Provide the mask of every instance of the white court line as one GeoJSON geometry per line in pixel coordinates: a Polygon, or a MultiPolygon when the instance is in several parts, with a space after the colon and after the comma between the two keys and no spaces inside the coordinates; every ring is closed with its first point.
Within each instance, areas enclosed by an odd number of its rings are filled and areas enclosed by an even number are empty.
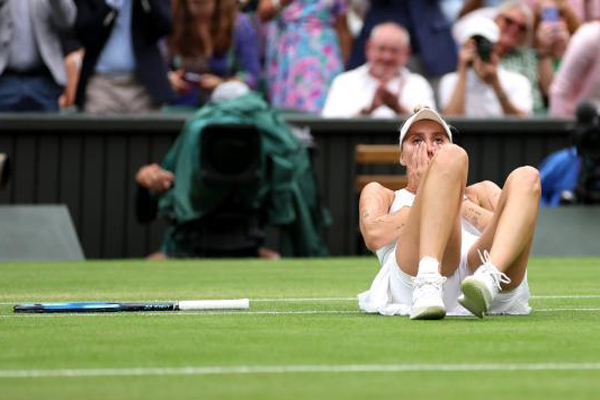
{"type": "MultiPolygon", "coordinates": [[[[93,313],[26,313],[6,314],[0,315],[0,318],[67,318],[82,317],[86,318],[95,317],[123,317],[130,315],[145,317],[162,316],[166,317],[173,316],[203,316],[246,315],[317,315],[368,314],[359,310],[303,310],[287,311],[264,310],[260,311],[179,311],[173,312],[169,311],[161,312],[115,312],[93,313]]],[[[534,308],[533,312],[563,312],[567,311],[576,312],[600,312],[600,308],[556,308],[536,309],[534,308]]],[[[461,318],[470,316],[466,315],[456,317],[461,318]]],[[[449,317],[452,318],[456,316],[449,317]]]]}
{"type": "Polygon", "coordinates": [[[356,297],[343,297],[339,298],[331,297],[324,298],[266,298],[250,299],[250,301],[257,302],[305,302],[318,301],[327,302],[332,301],[330,302],[341,301],[358,301],[356,297]]]}
{"type": "Polygon", "coordinates": [[[590,311],[594,312],[596,311],[600,311],[600,308],[581,307],[579,308],[558,308],[538,309],[534,308],[533,311],[536,312],[550,312],[569,311],[590,311]]]}
{"type": "Polygon", "coordinates": [[[89,369],[9,370],[0,370],[0,378],[45,378],[68,377],[135,376],[200,375],[234,375],[257,374],[335,373],[392,372],[437,372],[524,371],[591,371],[600,370],[600,363],[537,363],[531,364],[494,363],[490,364],[357,364],[335,365],[264,365],[191,367],[171,368],[111,368],[89,369]]]}
{"type": "MultiPolygon", "coordinates": [[[[297,302],[322,302],[353,301],[357,301],[357,297],[327,297],[323,298],[260,298],[254,299],[250,298],[250,302],[288,302],[292,303],[297,302]]],[[[600,295],[532,295],[531,299],[600,299],[600,295]]],[[[137,300],[86,300],[90,301],[127,302],[175,302],[180,300],[141,300],[143,301],[137,300]]],[[[54,301],[22,301],[4,302],[0,302],[0,305],[14,305],[20,303],[49,302],[56,302],[54,301]]]]}
{"type": "Polygon", "coordinates": [[[533,299],[599,299],[600,295],[541,295],[535,296],[535,295],[530,297],[533,299]]]}
{"type": "MultiPolygon", "coordinates": [[[[357,297],[343,297],[339,298],[268,298],[250,299],[250,301],[259,302],[274,302],[278,301],[285,302],[299,302],[322,301],[357,301],[357,297]]],[[[533,295],[529,298],[536,299],[600,299],[600,295],[533,295]]]]}

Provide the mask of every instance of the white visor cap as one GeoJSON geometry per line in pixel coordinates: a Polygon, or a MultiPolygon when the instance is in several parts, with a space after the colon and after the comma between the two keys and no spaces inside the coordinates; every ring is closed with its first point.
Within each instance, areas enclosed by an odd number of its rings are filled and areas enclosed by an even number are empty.
{"type": "Polygon", "coordinates": [[[441,117],[436,111],[426,106],[422,106],[415,108],[414,114],[405,121],[400,130],[399,144],[401,150],[403,141],[407,133],[413,124],[419,121],[424,120],[431,120],[436,122],[440,124],[446,133],[451,143],[452,141],[452,134],[450,129],[448,125],[441,117]]]}
{"type": "Polygon", "coordinates": [[[465,43],[469,39],[475,36],[481,36],[493,43],[497,43],[500,37],[500,30],[497,24],[490,18],[482,16],[473,16],[471,17],[466,17],[466,19],[463,23],[459,39],[461,43],[465,43]]]}

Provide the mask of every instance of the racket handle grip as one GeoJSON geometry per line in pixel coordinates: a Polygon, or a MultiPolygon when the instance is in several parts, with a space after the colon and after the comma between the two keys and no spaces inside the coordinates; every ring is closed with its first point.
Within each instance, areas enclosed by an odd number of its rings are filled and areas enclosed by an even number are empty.
{"type": "Polygon", "coordinates": [[[249,309],[249,299],[245,299],[223,300],[206,300],[184,301],[180,301],[178,304],[178,309],[182,311],[216,310],[234,310],[249,309]]]}

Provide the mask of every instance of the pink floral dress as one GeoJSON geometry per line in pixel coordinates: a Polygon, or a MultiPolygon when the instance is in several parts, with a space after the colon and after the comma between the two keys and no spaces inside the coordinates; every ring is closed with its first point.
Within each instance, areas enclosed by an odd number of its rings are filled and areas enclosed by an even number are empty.
{"type": "Polygon", "coordinates": [[[334,26],[337,16],[347,13],[347,0],[294,0],[291,4],[284,8],[272,22],[268,30],[266,60],[268,92],[272,106],[284,109],[294,109],[318,114],[324,105],[329,87],[334,77],[344,69],[338,38],[334,26]]]}

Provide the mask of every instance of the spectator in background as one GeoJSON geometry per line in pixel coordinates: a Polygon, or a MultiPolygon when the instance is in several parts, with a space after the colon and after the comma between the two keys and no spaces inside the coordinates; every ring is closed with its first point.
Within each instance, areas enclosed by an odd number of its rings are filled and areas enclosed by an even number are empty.
{"type": "Polygon", "coordinates": [[[351,38],[346,19],[347,5],[346,0],[261,0],[257,11],[260,21],[272,21],[267,34],[266,68],[269,97],[272,107],[319,113],[324,105],[329,87],[334,77],[342,71],[351,47],[351,38]]]}
{"type": "Polygon", "coordinates": [[[168,40],[168,49],[172,71],[168,75],[172,87],[179,95],[174,104],[178,105],[199,106],[205,103],[214,89],[226,80],[237,79],[244,82],[252,89],[256,89],[260,78],[261,72],[258,36],[249,18],[238,10],[238,0],[173,0],[174,31],[168,40]]]}
{"type": "Polygon", "coordinates": [[[498,41],[500,35],[498,27],[494,21],[481,15],[469,19],[463,29],[457,72],[446,74],[441,80],[439,89],[440,101],[440,107],[445,114],[464,115],[471,117],[488,117],[510,115],[525,116],[531,114],[532,109],[531,86],[527,78],[515,72],[507,71],[499,65],[499,59],[493,47],[498,41]]]}
{"type": "Polygon", "coordinates": [[[436,87],[437,81],[443,74],[454,71],[456,67],[457,57],[456,44],[451,33],[451,24],[442,13],[438,1],[406,0],[402,1],[382,0],[371,0],[371,4],[366,14],[362,30],[354,44],[352,54],[347,65],[348,69],[356,68],[365,63],[365,44],[374,26],[387,22],[394,22],[402,26],[409,32],[411,43],[411,56],[408,61],[408,67],[413,71],[423,75],[436,87]]]}
{"type": "Polygon", "coordinates": [[[538,0],[534,5],[534,28],[536,45],[540,56],[547,56],[551,58],[555,71],[561,60],[571,36],[576,32],[580,25],[580,20],[568,4],[563,0],[538,0]]]}
{"type": "Polygon", "coordinates": [[[433,106],[435,101],[432,89],[426,79],[405,67],[410,51],[410,40],[408,32],[398,24],[392,23],[384,23],[375,27],[371,32],[371,36],[365,47],[368,63],[353,70],[343,73],[336,77],[330,89],[322,115],[326,117],[352,117],[359,116],[392,117],[410,112],[416,105],[423,104],[433,106]]]}
{"type": "MultiPolygon", "coordinates": [[[[599,17],[600,17],[600,0],[557,0],[557,3],[566,5],[572,14],[579,23],[588,22],[599,17]]],[[[535,13],[536,4],[540,2],[540,0],[523,0],[535,13]]]]}
{"type": "Polygon", "coordinates": [[[36,1],[10,0],[0,0],[0,111],[32,111],[55,112],[59,110],[58,99],[66,82],[66,75],[63,63],[63,54],[59,33],[70,29],[75,20],[76,8],[72,0],[60,0],[54,1],[44,0],[36,1]]]}
{"type": "MultiPolygon", "coordinates": [[[[520,73],[526,76],[531,83],[533,100],[533,109],[535,114],[545,114],[547,110],[545,99],[548,93],[548,87],[553,75],[552,62],[550,55],[543,47],[543,42],[537,42],[535,48],[530,45],[535,37],[533,22],[533,16],[528,6],[514,0],[509,0],[499,7],[496,21],[500,27],[501,35],[498,47],[498,51],[501,58],[501,65],[508,70],[520,73]]],[[[538,26],[541,30],[543,25],[538,26]]]]}
{"type": "Polygon", "coordinates": [[[570,131],[571,146],[554,152],[545,158],[540,166],[540,175],[542,186],[542,192],[541,205],[554,207],[563,204],[600,204],[600,154],[598,150],[600,143],[600,108],[592,102],[585,101],[577,105],[575,112],[576,118],[576,123],[570,131]]]}
{"type": "MultiPolygon", "coordinates": [[[[589,21],[600,17],[600,0],[557,0],[556,2],[562,10],[565,5],[569,10],[570,16],[566,19],[570,27],[571,22],[571,17],[575,17],[579,23],[589,21]]],[[[471,12],[483,7],[496,7],[501,5],[504,0],[466,0],[458,16],[461,17],[471,12]]],[[[521,0],[526,5],[535,13],[539,3],[544,2],[539,0],[521,0]]],[[[442,3],[447,2],[453,3],[462,1],[460,0],[441,0],[442,3]]]]}
{"type": "Polygon", "coordinates": [[[546,83],[552,80],[551,59],[541,52],[538,57],[538,49],[534,49],[532,46],[535,35],[533,14],[529,6],[517,0],[507,0],[498,7],[494,8],[484,8],[474,11],[457,21],[453,29],[455,37],[460,38],[462,29],[468,20],[476,16],[486,16],[494,19],[500,29],[500,37],[496,46],[496,50],[500,59],[500,63],[506,70],[520,73],[528,78],[531,84],[534,110],[534,114],[546,114],[546,107],[544,96],[546,95],[545,88],[541,86],[542,82],[546,83]]]}
{"type": "Polygon", "coordinates": [[[66,84],[63,92],[59,98],[59,105],[62,110],[74,109],[75,105],[75,98],[83,59],[84,51],[82,45],[75,37],[74,31],[70,31],[70,32],[62,36],[62,47],[65,55],[64,60],[64,66],[66,74],[66,84]]]}
{"type": "Polygon", "coordinates": [[[563,57],[563,61],[552,83],[550,90],[550,114],[555,117],[571,117],[575,115],[576,106],[583,101],[589,101],[600,109],[600,21],[594,21],[582,25],[572,38],[563,57]]]}
{"type": "Polygon", "coordinates": [[[347,15],[347,22],[350,33],[353,39],[357,37],[360,33],[362,29],[364,23],[364,19],[369,8],[370,4],[370,0],[349,0],[349,5],[347,15]]]}
{"type": "Polygon", "coordinates": [[[455,21],[459,18],[459,15],[465,3],[465,0],[438,0],[439,7],[446,21],[451,25],[453,25],[455,21]]]}
{"type": "Polygon", "coordinates": [[[581,159],[575,146],[572,146],[552,153],[543,160],[539,167],[542,190],[542,195],[540,201],[540,206],[551,207],[558,207],[566,192],[570,193],[574,192],[581,168],[581,159]]]}
{"type": "Polygon", "coordinates": [[[558,69],[571,36],[578,29],[580,24],[578,19],[573,11],[564,0],[538,0],[535,4],[534,12],[535,24],[535,46],[539,63],[538,74],[540,81],[540,86],[544,101],[545,107],[548,103],[550,87],[555,73],[558,69]]]}
{"type": "Polygon", "coordinates": [[[496,7],[500,6],[504,0],[466,0],[463,5],[458,15],[459,18],[465,16],[471,12],[481,8],[496,7]]]}
{"type": "Polygon", "coordinates": [[[163,104],[171,101],[174,96],[167,77],[167,69],[158,47],[158,41],[171,31],[171,12],[169,2],[164,0],[76,0],[78,10],[76,22],[76,33],[85,50],[76,98],[76,103],[79,108],[89,113],[130,112],[142,112],[155,111],[163,104]]]}
{"type": "Polygon", "coordinates": [[[75,107],[75,98],[80,74],[81,66],[83,59],[84,51],[83,48],[71,51],[64,57],[64,63],[67,79],[64,90],[59,98],[59,105],[61,109],[69,109],[75,107]]]}

